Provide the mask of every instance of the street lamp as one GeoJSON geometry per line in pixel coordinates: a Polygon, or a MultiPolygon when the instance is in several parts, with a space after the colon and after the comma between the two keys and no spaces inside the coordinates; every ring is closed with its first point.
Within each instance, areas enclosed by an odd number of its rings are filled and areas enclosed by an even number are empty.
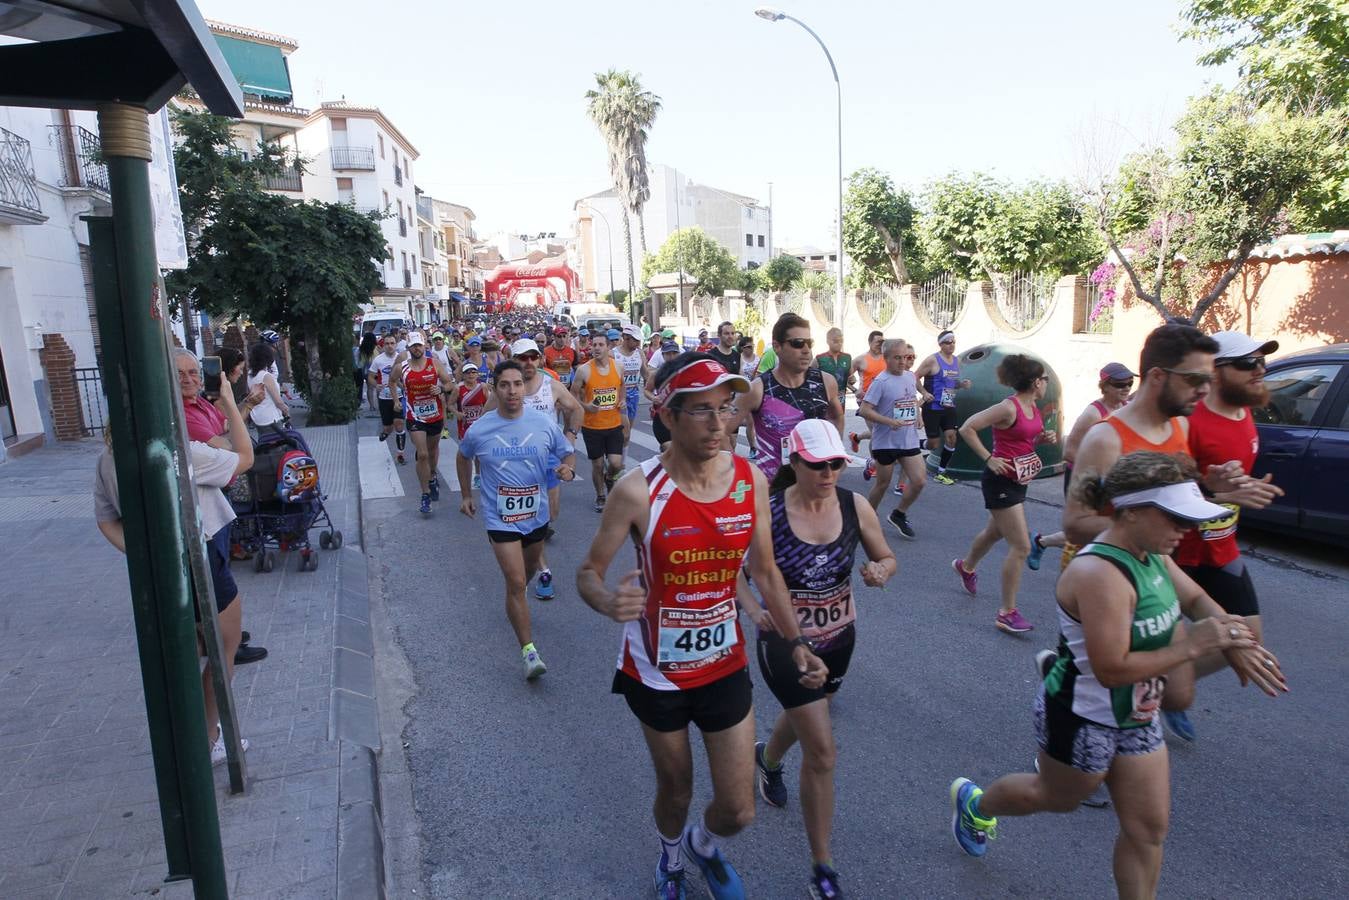
{"type": "Polygon", "coordinates": [[[843,176],[842,141],[841,87],[836,66],[827,47],[817,33],[799,19],[770,7],[760,7],[754,10],[755,15],[769,22],[776,22],[784,19],[793,22],[801,27],[815,39],[825,54],[835,81],[836,88],[838,123],[837,188],[838,192],[837,211],[838,219],[836,308],[835,313],[836,324],[841,328],[843,324],[845,291],[843,266],[844,262],[843,245],[843,176]]]}
{"type": "Polygon", "coordinates": [[[587,203],[587,210],[593,214],[599,216],[606,226],[606,240],[608,247],[608,264],[610,280],[609,302],[612,304],[612,296],[614,288],[612,241],[612,231],[611,226],[606,217],[593,206],[587,203]]]}

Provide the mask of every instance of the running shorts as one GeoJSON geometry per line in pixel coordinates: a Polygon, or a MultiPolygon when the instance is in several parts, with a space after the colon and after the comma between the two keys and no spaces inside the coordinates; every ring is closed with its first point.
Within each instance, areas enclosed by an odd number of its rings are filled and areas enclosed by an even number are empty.
{"type": "Polygon", "coordinates": [[[1183,571],[1229,614],[1243,616],[1254,616],[1260,614],[1258,599],[1244,560],[1239,558],[1221,567],[1202,565],[1180,567],[1183,571]]]}
{"type": "MultiPolygon", "coordinates": [[[[226,525],[210,538],[206,543],[207,560],[214,591],[217,613],[222,612],[237,598],[239,591],[231,570],[229,561],[230,549],[230,526],[226,525]]],[[[264,548],[257,552],[266,552],[264,548]]]]}
{"type": "Polygon", "coordinates": [[[394,410],[394,401],[390,398],[381,398],[378,400],[381,422],[384,427],[388,427],[392,425],[395,419],[394,410]]]}
{"type": "Polygon", "coordinates": [[[752,684],[746,667],[716,681],[690,690],[655,690],[620,670],[615,672],[611,691],[624,696],[629,708],[641,723],[659,732],[674,732],[686,729],[691,722],[703,733],[719,732],[738,724],[752,713],[752,684]]]}
{"type": "Polygon", "coordinates": [[[923,410],[924,429],[928,438],[935,438],[941,436],[945,431],[957,429],[958,425],[955,407],[944,407],[937,410],[926,406],[923,410]]]}
{"type": "Polygon", "coordinates": [[[430,422],[423,422],[413,419],[406,420],[406,427],[408,431],[417,432],[423,432],[429,435],[439,436],[445,428],[445,421],[443,418],[430,422]]]}
{"type": "Polygon", "coordinates": [[[760,633],[757,645],[757,653],[761,675],[767,685],[784,709],[796,708],[823,699],[838,691],[846,674],[855,645],[855,630],[850,627],[848,633],[831,642],[829,649],[814,651],[828,668],[828,677],[821,688],[813,689],[802,686],[799,682],[800,674],[792,657],[793,645],[779,636],[760,633]]]}
{"type": "Polygon", "coordinates": [[[1027,486],[995,473],[990,468],[985,468],[982,473],[981,484],[986,509],[992,510],[1009,508],[1023,503],[1027,493],[1027,486]]]}
{"type": "Polygon", "coordinates": [[[871,448],[871,457],[880,465],[888,466],[894,464],[903,458],[918,456],[921,452],[921,448],[899,449],[881,449],[871,448]]]}
{"type": "Polygon", "coordinates": [[[523,533],[513,530],[487,530],[487,534],[491,542],[496,544],[518,542],[527,547],[544,540],[548,529],[546,524],[528,533],[523,533]]]}
{"type": "Polygon", "coordinates": [[[1084,773],[1099,774],[1108,771],[1115,756],[1137,756],[1157,751],[1165,744],[1159,715],[1147,724],[1133,728],[1113,728],[1082,718],[1057,701],[1048,699],[1041,688],[1035,703],[1035,724],[1038,746],[1051,758],[1084,773]]]}
{"type": "Polygon", "coordinates": [[[623,452],[623,428],[619,426],[611,429],[598,429],[582,428],[582,434],[588,459],[595,460],[607,455],[621,456],[623,452]]]}
{"type": "Polygon", "coordinates": [[[626,395],[626,413],[630,422],[635,421],[638,411],[640,399],[640,391],[636,389],[630,389],[626,395]]]}

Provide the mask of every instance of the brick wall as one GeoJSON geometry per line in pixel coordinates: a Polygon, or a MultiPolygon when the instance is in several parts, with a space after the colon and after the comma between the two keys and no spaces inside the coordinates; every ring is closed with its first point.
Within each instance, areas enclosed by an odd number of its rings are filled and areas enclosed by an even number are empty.
{"type": "Polygon", "coordinates": [[[41,363],[45,370],[51,405],[53,429],[56,439],[62,441],[83,439],[84,433],[83,411],[74,373],[75,355],[60,333],[43,334],[43,347],[39,352],[41,363]]]}

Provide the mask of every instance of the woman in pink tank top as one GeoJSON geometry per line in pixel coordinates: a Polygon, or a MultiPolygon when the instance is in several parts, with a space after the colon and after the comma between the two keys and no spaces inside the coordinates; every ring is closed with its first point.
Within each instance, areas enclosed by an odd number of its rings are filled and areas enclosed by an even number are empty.
{"type": "Polygon", "coordinates": [[[965,589],[971,596],[977,592],[976,565],[998,541],[1006,541],[1008,551],[1001,570],[1001,606],[995,620],[996,627],[1008,633],[1024,633],[1034,628],[1017,609],[1017,597],[1022,569],[1031,547],[1023,506],[1028,485],[1043,467],[1035,448],[1042,443],[1057,443],[1058,431],[1046,431],[1037,403],[1043,399],[1049,380],[1044,365],[1033,357],[1017,354],[1006,357],[996,369],[999,381],[1016,393],[967,419],[958,432],[986,466],[981,476],[985,506],[990,514],[986,526],[975,537],[966,555],[951,562],[965,589]],[[977,432],[991,426],[995,445],[990,452],[981,441],[977,432]]]}

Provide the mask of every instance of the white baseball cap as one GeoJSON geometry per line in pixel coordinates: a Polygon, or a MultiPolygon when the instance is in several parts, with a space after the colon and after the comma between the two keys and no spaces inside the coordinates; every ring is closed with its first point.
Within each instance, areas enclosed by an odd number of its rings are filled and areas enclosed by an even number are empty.
{"type": "Polygon", "coordinates": [[[535,340],[528,338],[521,338],[511,344],[511,355],[518,357],[530,352],[537,354],[541,353],[535,340]]]}
{"type": "Polygon", "coordinates": [[[1243,357],[1255,354],[1265,355],[1277,351],[1279,344],[1276,340],[1263,341],[1237,331],[1229,331],[1218,332],[1210,336],[1220,345],[1216,359],[1230,359],[1243,357]]]}
{"type": "Polygon", "coordinates": [[[844,448],[837,429],[834,425],[822,419],[807,419],[798,423],[793,429],[788,439],[788,451],[809,462],[823,462],[835,459],[847,459],[851,457],[844,448]]]}
{"type": "Polygon", "coordinates": [[[1115,509],[1121,509],[1144,506],[1155,506],[1176,517],[1192,522],[1201,522],[1230,514],[1228,509],[1205,499],[1197,483],[1192,480],[1128,493],[1112,498],[1111,502],[1115,509]]]}
{"type": "Polygon", "coordinates": [[[624,325],[622,329],[622,334],[625,336],[631,337],[640,341],[643,336],[641,328],[634,324],[629,323],[624,325]]]}
{"type": "Polygon", "coordinates": [[[420,344],[424,346],[426,342],[425,338],[422,332],[418,331],[414,331],[409,336],[407,340],[408,347],[415,344],[420,344]]]}

